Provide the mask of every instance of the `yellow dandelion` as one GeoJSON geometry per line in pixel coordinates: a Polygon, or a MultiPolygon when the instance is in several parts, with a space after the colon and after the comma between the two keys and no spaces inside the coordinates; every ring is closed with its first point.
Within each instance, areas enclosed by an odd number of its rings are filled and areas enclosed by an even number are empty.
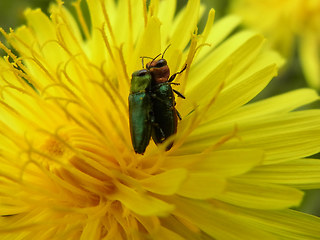
{"type": "Polygon", "coordinates": [[[319,89],[320,87],[320,12],[320,1],[316,0],[284,0],[280,1],[274,0],[256,1],[250,0],[232,1],[232,11],[243,17],[244,23],[248,26],[258,29],[266,35],[273,47],[280,51],[284,56],[289,57],[294,54],[295,45],[297,45],[299,55],[301,64],[306,80],[310,86],[319,89]]]}
{"type": "Polygon", "coordinates": [[[184,9],[175,14],[176,1],[139,1],[87,0],[90,16],[90,25],[84,20],[78,0],[74,5],[80,25],[60,1],[52,5],[50,18],[38,10],[26,10],[27,25],[7,33],[1,30],[9,43],[19,55],[15,55],[1,42],[0,46],[7,54],[0,62],[1,109],[0,120],[0,239],[94,239],[244,239],[248,240],[265,239],[320,239],[320,222],[318,218],[288,209],[299,204],[303,196],[302,189],[320,188],[320,162],[308,157],[320,151],[320,110],[292,111],[319,98],[313,90],[302,89],[251,104],[246,104],[260,92],[276,74],[282,60],[277,54],[264,47],[264,38],[255,32],[245,31],[229,36],[240,20],[235,17],[225,17],[213,25],[214,11],[210,11],[204,32],[197,34],[197,22],[203,9],[199,0],[190,0],[184,9]],[[165,151],[167,141],[158,147],[151,141],[143,156],[135,153],[131,143],[129,127],[128,106],[131,73],[142,68],[140,56],[156,57],[170,44],[165,56],[172,73],[179,71],[187,64],[187,69],[176,77],[181,86],[173,86],[186,96],[186,100],[177,99],[177,108],[182,116],[172,149],[165,151]]]}

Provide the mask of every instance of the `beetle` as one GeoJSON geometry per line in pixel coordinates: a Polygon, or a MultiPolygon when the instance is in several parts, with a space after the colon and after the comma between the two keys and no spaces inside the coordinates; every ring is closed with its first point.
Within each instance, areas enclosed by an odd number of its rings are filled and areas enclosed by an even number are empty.
{"type": "Polygon", "coordinates": [[[130,92],[128,99],[129,107],[129,119],[131,138],[132,144],[135,152],[139,154],[143,154],[150,141],[151,137],[152,127],[152,121],[153,117],[152,108],[153,110],[151,95],[151,87],[152,77],[150,71],[147,69],[142,69],[132,73],[130,92]]]}
{"type": "MultiPolygon", "coordinates": [[[[166,49],[162,55],[161,59],[155,60],[159,55],[153,58],[151,62],[147,63],[146,69],[150,71],[152,78],[152,86],[151,84],[153,115],[154,119],[152,123],[152,138],[157,145],[162,143],[171,136],[177,132],[178,117],[181,121],[181,117],[175,106],[176,105],[174,93],[180,97],[184,99],[186,98],[179,92],[175,90],[171,87],[172,84],[179,85],[178,83],[171,83],[175,78],[177,74],[181,74],[186,69],[187,65],[179,72],[175,73],[169,78],[170,74],[170,70],[168,66],[167,61],[163,58],[164,54],[170,45],[166,49]]],[[[173,141],[166,146],[166,151],[170,150],[173,145],[173,141]]]]}

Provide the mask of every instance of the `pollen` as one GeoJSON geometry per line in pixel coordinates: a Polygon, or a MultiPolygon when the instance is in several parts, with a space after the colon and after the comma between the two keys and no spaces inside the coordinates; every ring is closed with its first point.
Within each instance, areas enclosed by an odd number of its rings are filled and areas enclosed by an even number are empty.
{"type": "Polygon", "coordinates": [[[55,157],[62,157],[65,151],[65,147],[59,142],[56,139],[50,138],[48,139],[47,139],[43,145],[43,149],[50,154],[55,157]]]}

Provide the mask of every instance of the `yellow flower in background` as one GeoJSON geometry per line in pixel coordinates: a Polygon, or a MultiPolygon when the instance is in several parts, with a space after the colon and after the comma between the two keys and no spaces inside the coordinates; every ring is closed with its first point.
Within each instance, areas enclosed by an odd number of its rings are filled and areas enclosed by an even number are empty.
{"type": "Polygon", "coordinates": [[[233,12],[241,16],[245,25],[263,32],[270,42],[272,46],[282,53],[286,57],[292,57],[297,46],[297,48],[302,68],[306,79],[309,85],[320,90],[320,0],[280,0],[282,1],[272,0],[257,1],[251,0],[237,0],[232,2],[231,8],[233,12]]]}
{"type": "Polygon", "coordinates": [[[0,60],[1,111],[0,120],[0,239],[227,239],[265,240],[280,239],[320,239],[320,218],[288,209],[301,203],[303,195],[302,189],[320,188],[320,164],[318,160],[307,157],[320,151],[320,110],[292,111],[319,99],[314,90],[302,89],[251,104],[246,104],[261,91],[276,74],[283,61],[278,54],[264,47],[264,38],[255,32],[243,31],[228,37],[240,21],[235,17],[225,17],[213,25],[214,11],[210,11],[205,29],[200,35],[196,28],[202,7],[199,0],[190,0],[185,8],[175,16],[176,1],[151,1],[150,6],[143,1],[87,0],[92,24],[88,26],[82,15],[79,2],[75,3],[80,25],[60,1],[50,7],[50,19],[38,9],[25,11],[28,24],[8,33],[1,30],[8,42],[20,55],[15,55],[1,42],[0,46],[8,55],[0,60]],[[141,68],[141,56],[153,57],[162,52],[171,43],[165,56],[172,72],[177,72],[187,63],[187,70],[176,78],[182,84],[176,88],[186,96],[186,100],[177,99],[177,108],[182,116],[172,149],[168,152],[151,142],[144,155],[135,154],[130,140],[128,112],[128,99],[131,73],[141,68]]]}

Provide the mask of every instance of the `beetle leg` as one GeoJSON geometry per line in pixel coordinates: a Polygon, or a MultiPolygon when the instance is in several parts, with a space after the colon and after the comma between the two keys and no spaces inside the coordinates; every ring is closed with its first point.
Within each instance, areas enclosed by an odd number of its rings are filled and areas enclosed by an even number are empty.
{"type": "Polygon", "coordinates": [[[176,93],[178,97],[180,97],[184,99],[185,99],[185,96],[181,94],[181,93],[176,90],[172,89],[174,93],[176,93]]]}
{"type": "MultiPolygon", "coordinates": [[[[152,94],[151,97],[157,100],[163,104],[168,105],[168,107],[172,106],[171,105],[170,103],[168,104],[168,102],[160,98],[155,94],[152,94]]],[[[175,107],[175,103],[174,101],[174,105],[175,107]]],[[[171,99],[171,98],[172,97],[168,98],[171,99]]]]}
{"type": "Polygon", "coordinates": [[[162,129],[160,128],[158,123],[156,123],[154,115],[152,111],[149,113],[151,123],[153,127],[157,128],[157,131],[158,129],[162,137],[161,136],[161,140],[164,140],[165,139],[165,135],[162,129]]]}
{"type": "Polygon", "coordinates": [[[179,72],[175,73],[169,78],[168,82],[172,82],[175,78],[177,74],[181,74],[182,72],[186,70],[187,66],[187,64],[186,64],[183,69],[179,72]]]}
{"type": "Polygon", "coordinates": [[[157,99],[158,99],[157,95],[155,93],[151,93],[151,97],[157,99]]]}
{"type": "Polygon", "coordinates": [[[163,131],[159,126],[160,125],[155,126],[159,129],[161,136],[162,134],[161,141],[163,141],[165,140],[165,135],[163,131]]]}
{"type": "Polygon", "coordinates": [[[160,98],[154,93],[152,93],[151,96],[152,98],[157,100],[163,103],[166,103],[166,101],[160,98]]]}
{"type": "Polygon", "coordinates": [[[159,130],[159,131],[161,135],[161,141],[164,141],[165,139],[165,135],[163,131],[159,126],[159,124],[155,122],[154,117],[152,121],[151,119],[152,125],[152,126],[158,130],[159,130]]]}
{"type": "Polygon", "coordinates": [[[180,121],[182,120],[182,118],[180,114],[176,108],[176,113],[180,121]]]}

